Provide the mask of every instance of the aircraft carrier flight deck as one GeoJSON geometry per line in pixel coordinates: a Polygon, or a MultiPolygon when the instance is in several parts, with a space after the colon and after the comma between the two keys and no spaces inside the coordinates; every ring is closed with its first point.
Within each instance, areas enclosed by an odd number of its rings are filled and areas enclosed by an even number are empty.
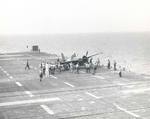
{"type": "Polygon", "coordinates": [[[23,53],[16,53],[0,54],[0,119],[150,119],[150,75],[138,74],[131,72],[124,71],[120,78],[117,71],[109,70],[105,67],[98,68],[95,75],[90,73],[86,73],[84,69],[80,70],[79,74],[68,71],[63,71],[60,73],[56,72],[55,74],[45,78],[41,82],[39,79],[39,64],[41,63],[41,59],[55,60],[55,57],[44,53],[34,53],[27,52],[23,53]],[[30,70],[25,70],[26,60],[29,59],[30,70]]]}

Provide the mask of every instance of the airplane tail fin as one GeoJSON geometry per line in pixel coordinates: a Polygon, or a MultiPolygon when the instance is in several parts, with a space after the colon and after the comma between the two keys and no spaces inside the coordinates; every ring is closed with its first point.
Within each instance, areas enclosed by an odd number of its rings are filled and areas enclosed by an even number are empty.
{"type": "Polygon", "coordinates": [[[65,61],[65,57],[63,53],[61,53],[62,61],[64,62],[65,61]]]}
{"type": "Polygon", "coordinates": [[[88,51],[87,51],[85,56],[87,57],[88,53],[88,51]]]}
{"type": "Polygon", "coordinates": [[[75,56],[76,58],[76,53],[74,53],[71,57],[71,59],[72,61],[75,56]]]}

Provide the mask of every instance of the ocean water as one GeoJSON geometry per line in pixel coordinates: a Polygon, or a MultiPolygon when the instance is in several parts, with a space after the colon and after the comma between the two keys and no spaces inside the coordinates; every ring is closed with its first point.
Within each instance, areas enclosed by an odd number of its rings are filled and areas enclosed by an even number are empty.
{"type": "Polygon", "coordinates": [[[31,50],[32,45],[39,45],[41,51],[59,55],[62,51],[67,57],[69,57],[75,52],[79,57],[84,56],[87,50],[90,53],[87,55],[91,55],[96,53],[101,52],[101,54],[93,58],[96,60],[99,57],[102,64],[106,65],[108,59],[112,60],[111,61],[112,64],[115,59],[117,62],[118,66],[120,66],[124,67],[128,70],[143,74],[150,74],[150,33],[94,33],[88,34],[84,33],[86,34],[64,34],[42,35],[26,35],[0,36],[0,52],[4,53],[9,52],[18,52],[27,51],[31,50]],[[28,48],[26,47],[28,44],[28,48]]]}

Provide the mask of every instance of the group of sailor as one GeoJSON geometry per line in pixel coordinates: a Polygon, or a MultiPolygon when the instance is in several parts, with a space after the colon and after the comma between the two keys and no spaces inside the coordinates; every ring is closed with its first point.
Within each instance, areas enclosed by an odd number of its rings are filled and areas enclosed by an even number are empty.
{"type": "MultiPolygon", "coordinates": [[[[54,64],[46,62],[44,63],[45,62],[41,62],[40,66],[39,64],[40,70],[40,80],[41,82],[44,76],[47,77],[51,76],[49,75],[54,75],[56,71],[60,73],[61,71],[66,70],[70,70],[71,73],[75,73],[79,74],[80,72],[80,68],[81,68],[79,64],[79,62],[78,62],[75,64],[72,62],[68,64],[61,64],[59,61],[59,60],[54,64]]],[[[95,74],[98,67],[100,67],[100,60],[98,59],[94,64],[92,60],[89,61],[91,62],[88,62],[84,63],[84,67],[86,71],[84,72],[88,73],[92,73],[93,75],[95,74]]],[[[108,58],[107,68],[109,69],[113,68],[111,66],[110,60],[108,58]]],[[[115,60],[113,66],[114,71],[118,70],[117,69],[117,64],[115,60]]],[[[26,70],[27,68],[30,69],[30,68],[29,64],[28,59],[25,67],[26,70]]],[[[122,73],[120,69],[119,70],[119,76],[122,77],[122,73]]]]}
{"type": "MultiPolygon", "coordinates": [[[[117,71],[117,63],[114,59],[113,70],[116,71],[117,71]]],[[[122,77],[122,70],[120,65],[118,69],[119,71],[119,77],[122,77]]],[[[109,59],[108,58],[107,68],[110,69],[111,69],[111,64],[109,59]]],[[[125,71],[125,68],[124,69],[125,71]]]]}
{"type": "MultiPolygon", "coordinates": [[[[65,70],[70,70],[71,73],[75,73],[79,74],[80,72],[80,67],[79,63],[73,64],[72,62],[69,64],[61,64],[59,63],[53,64],[46,62],[47,63],[42,62],[39,67],[40,67],[40,80],[41,82],[44,76],[47,77],[51,76],[49,75],[54,75],[56,71],[60,73],[61,72],[65,70]]],[[[94,75],[96,72],[97,68],[99,65],[97,62],[93,63],[87,63],[89,62],[85,63],[86,74],[87,73],[92,73],[94,75]]]]}
{"type": "Polygon", "coordinates": [[[43,76],[48,77],[51,75],[54,75],[55,74],[56,66],[56,65],[48,63],[49,62],[43,63],[43,61],[40,65],[40,81],[42,81],[43,76]]]}

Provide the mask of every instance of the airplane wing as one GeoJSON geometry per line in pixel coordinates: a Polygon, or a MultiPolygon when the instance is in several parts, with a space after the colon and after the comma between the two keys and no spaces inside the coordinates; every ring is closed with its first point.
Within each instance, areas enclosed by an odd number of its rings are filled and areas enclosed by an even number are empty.
{"type": "Polygon", "coordinates": [[[78,60],[72,60],[63,62],[60,64],[64,64],[75,63],[80,62],[80,59],[76,59],[78,60]]]}
{"type": "Polygon", "coordinates": [[[93,55],[86,57],[89,58],[100,54],[98,53],[93,55]]]}
{"type": "Polygon", "coordinates": [[[86,57],[88,58],[101,54],[103,54],[103,52],[99,52],[101,53],[97,53],[93,55],[86,57]]]}

